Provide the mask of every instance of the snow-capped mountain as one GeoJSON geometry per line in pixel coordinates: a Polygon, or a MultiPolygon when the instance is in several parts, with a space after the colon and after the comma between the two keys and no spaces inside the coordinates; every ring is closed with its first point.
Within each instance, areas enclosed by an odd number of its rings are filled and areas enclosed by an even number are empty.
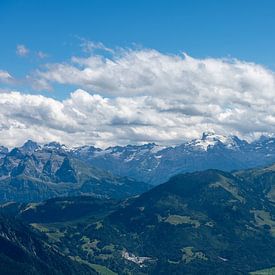
{"type": "Polygon", "coordinates": [[[240,140],[238,137],[234,136],[225,136],[216,134],[213,132],[204,132],[201,139],[195,139],[188,143],[186,144],[189,146],[206,151],[218,145],[221,146],[234,150],[238,149],[238,148],[243,145],[248,143],[245,141],[240,140]]]}
{"type": "Polygon", "coordinates": [[[164,182],[172,176],[178,173],[209,169],[210,168],[220,169],[228,171],[236,169],[240,169],[254,167],[269,164],[275,161],[275,138],[269,138],[261,139],[250,143],[235,136],[225,136],[216,134],[211,132],[202,133],[202,138],[188,141],[174,147],[164,147],[152,143],[141,145],[131,145],[110,147],[104,150],[93,147],[81,147],[74,150],[73,155],[92,164],[97,167],[110,171],[115,174],[122,176],[127,176],[153,184],[159,184],[164,182]]]}
{"type": "Polygon", "coordinates": [[[51,162],[47,165],[53,169],[60,166],[66,156],[70,158],[78,159],[85,163],[110,172],[118,176],[127,176],[139,181],[150,183],[156,185],[164,182],[172,176],[179,173],[203,170],[211,168],[224,170],[226,171],[249,168],[266,165],[275,162],[275,138],[267,137],[263,137],[251,143],[240,139],[236,136],[225,136],[216,134],[211,132],[202,133],[202,138],[184,142],[177,146],[172,147],[170,146],[166,147],[151,143],[139,145],[116,146],[103,149],[97,148],[93,146],[85,146],[70,148],[57,142],[53,142],[43,145],[39,145],[32,141],[27,141],[21,148],[15,148],[9,152],[7,148],[0,147],[0,159],[2,159],[0,167],[2,172],[9,168],[17,165],[18,160],[27,154],[29,158],[28,162],[33,164],[41,162],[46,163],[44,159],[51,162]],[[5,160],[5,155],[9,155],[9,161],[5,160]]]}

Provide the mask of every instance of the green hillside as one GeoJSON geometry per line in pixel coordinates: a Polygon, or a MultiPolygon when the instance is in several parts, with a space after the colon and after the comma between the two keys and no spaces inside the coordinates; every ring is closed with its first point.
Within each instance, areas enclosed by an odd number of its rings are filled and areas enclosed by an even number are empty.
{"type": "Polygon", "coordinates": [[[40,204],[8,204],[1,209],[5,212],[14,215],[28,223],[35,229],[46,236],[50,245],[74,261],[91,265],[99,265],[96,270],[102,274],[170,274],[247,274],[275,267],[275,212],[273,196],[275,171],[272,166],[266,168],[241,171],[230,173],[214,170],[184,174],[173,177],[167,182],[137,197],[120,201],[97,199],[90,197],[77,197],[53,199],[40,204]]]}

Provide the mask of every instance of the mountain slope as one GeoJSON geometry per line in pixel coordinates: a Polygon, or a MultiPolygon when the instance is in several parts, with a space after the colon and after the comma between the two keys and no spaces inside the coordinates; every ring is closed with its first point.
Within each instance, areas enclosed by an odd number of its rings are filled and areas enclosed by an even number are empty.
{"type": "Polygon", "coordinates": [[[247,170],[231,173],[214,170],[184,174],[173,177],[168,182],[154,188],[138,197],[119,202],[90,198],[65,198],[55,199],[36,205],[8,205],[3,208],[4,212],[9,212],[30,223],[38,230],[46,233],[50,238],[51,244],[57,246],[65,255],[77,257],[91,264],[98,264],[120,274],[247,274],[252,271],[275,267],[275,208],[273,200],[274,180],[275,172],[274,165],[260,169],[247,170]]]}
{"type": "Polygon", "coordinates": [[[275,231],[274,206],[267,200],[258,200],[266,196],[252,192],[248,192],[248,181],[220,171],[211,170],[204,172],[200,172],[176,176],[166,183],[142,195],[126,208],[117,211],[109,216],[109,221],[132,239],[131,245],[128,250],[136,255],[150,256],[159,259],[157,266],[152,270],[162,270],[162,274],[174,272],[188,274],[199,274],[207,274],[214,270],[216,275],[225,272],[229,274],[243,274],[249,271],[275,265],[275,231]]]}
{"type": "Polygon", "coordinates": [[[84,274],[96,274],[96,272],[87,266],[78,263],[63,255],[57,250],[47,244],[44,236],[35,232],[20,222],[10,218],[0,216],[0,273],[8,275],[11,274],[24,274],[28,275],[33,274],[84,274]]]}
{"type": "MultiPolygon", "coordinates": [[[[173,147],[170,146],[166,147],[157,145],[152,143],[140,145],[115,146],[104,149],[96,148],[92,146],[85,146],[69,148],[56,142],[52,142],[44,145],[39,145],[32,141],[27,141],[21,148],[15,148],[9,152],[7,148],[0,147],[0,177],[3,177],[13,169],[18,166],[14,173],[34,174],[44,181],[52,181],[75,182],[74,173],[70,174],[69,178],[59,178],[65,174],[57,171],[60,168],[65,157],[69,159],[78,159],[87,165],[88,164],[113,174],[120,177],[129,177],[141,182],[146,182],[155,185],[165,182],[172,176],[180,173],[198,171],[202,171],[208,169],[217,169],[227,171],[237,170],[258,167],[268,165],[275,162],[275,138],[269,137],[263,137],[250,143],[235,136],[222,136],[211,132],[203,133],[202,138],[188,141],[173,147]],[[9,156],[7,160],[5,156],[9,156]]],[[[67,173],[69,170],[64,163],[67,173]]]]}
{"type": "Polygon", "coordinates": [[[275,162],[275,138],[262,138],[251,143],[242,140],[235,136],[224,136],[211,133],[203,133],[202,138],[186,142],[174,147],[165,147],[159,146],[153,143],[137,146],[131,145],[110,147],[104,150],[97,148],[87,146],[75,148],[71,151],[72,155],[104,170],[108,170],[117,175],[131,177],[137,180],[147,182],[156,185],[167,181],[170,177],[179,173],[187,172],[200,171],[208,169],[218,169],[226,171],[236,170],[268,165],[275,162]]]}
{"type": "Polygon", "coordinates": [[[69,155],[60,145],[55,144],[46,145],[42,148],[29,141],[22,148],[15,148],[0,159],[0,201],[36,202],[44,200],[49,198],[61,196],[86,195],[105,197],[123,198],[139,194],[149,189],[149,185],[135,180],[124,177],[115,176],[110,173],[94,167],[84,162],[69,155]]]}

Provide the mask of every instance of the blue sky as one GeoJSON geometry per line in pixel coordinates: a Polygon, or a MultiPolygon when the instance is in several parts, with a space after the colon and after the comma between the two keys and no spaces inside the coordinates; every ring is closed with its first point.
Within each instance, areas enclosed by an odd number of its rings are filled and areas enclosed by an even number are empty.
{"type": "Polygon", "coordinates": [[[135,1],[117,0],[67,1],[15,0],[2,0],[0,4],[1,54],[1,67],[5,67],[9,71],[14,71],[17,75],[24,74],[27,67],[36,66],[37,60],[18,60],[15,54],[15,48],[17,44],[23,44],[34,50],[47,52],[50,56],[50,60],[61,61],[79,52],[77,37],[83,37],[95,41],[99,41],[110,47],[129,47],[134,43],[139,44],[147,48],[153,48],[166,53],[176,53],[184,51],[195,57],[225,57],[229,56],[262,64],[275,69],[275,37],[274,33],[275,25],[275,2],[268,0],[232,0],[228,1],[212,0],[173,0],[169,1],[143,0],[135,1]]]}
{"type": "Polygon", "coordinates": [[[42,141],[55,139],[69,143],[87,143],[102,145],[151,142],[176,144],[182,140],[200,136],[203,130],[212,130],[224,134],[237,134],[247,138],[256,137],[264,133],[273,134],[275,117],[273,101],[275,86],[275,1],[267,0],[157,0],[97,0],[83,1],[1,0],[0,5],[0,103],[0,130],[4,144],[17,144],[28,138],[34,137],[42,141]],[[60,123],[67,127],[62,130],[57,127],[60,123]],[[47,131],[48,137],[41,135],[41,131],[47,131]],[[30,132],[31,126],[35,121],[36,125],[30,132]],[[95,120],[105,121],[98,125],[95,120]],[[75,125],[85,125],[82,129],[75,125]],[[140,114],[146,114],[141,120],[140,114]],[[37,127],[42,123],[44,128],[37,127]],[[84,131],[88,127],[90,132],[84,131]]]}
{"type": "Polygon", "coordinates": [[[133,43],[140,43],[147,47],[156,48],[162,51],[175,52],[183,49],[197,55],[204,56],[208,55],[221,56],[231,54],[237,57],[248,59],[257,59],[268,64],[271,57],[267,54],[272,54],[272,44],[275,38],[273,34],[275,5],[274,1],[266,0],[234,0],[228,1],[210,0],[152,1],[144,0],[134,1],[118,0],[66,1],[16,0],[2,0],[0,6],[1,33],[6,38],[2,46],[6,51],[17,43],[25,43],[33,47],[40,47],[46,50],[62,54],[62,45],[71,43],[72,36],[76,35],[103,42],[109,46],[127,46],[133,43]]]}

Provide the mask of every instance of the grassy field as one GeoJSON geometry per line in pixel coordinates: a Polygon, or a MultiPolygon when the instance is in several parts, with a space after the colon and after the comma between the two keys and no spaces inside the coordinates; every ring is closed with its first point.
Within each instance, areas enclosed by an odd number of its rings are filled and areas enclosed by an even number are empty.
{"type": "Polygon", "coordinates": [[[69,257],[72,259],[79,262],[89,266],[90,267],[101,275],[119,275],[106,267],[98,264],[93,264],[80,258],[81,257],[69,257]]]}
{"type": "Polygon", "coordinates": [[[272,267],[274,268],[260,270],[252,272],[250,272],[250,275],[275,275],[275,267],[272,267]]]}

